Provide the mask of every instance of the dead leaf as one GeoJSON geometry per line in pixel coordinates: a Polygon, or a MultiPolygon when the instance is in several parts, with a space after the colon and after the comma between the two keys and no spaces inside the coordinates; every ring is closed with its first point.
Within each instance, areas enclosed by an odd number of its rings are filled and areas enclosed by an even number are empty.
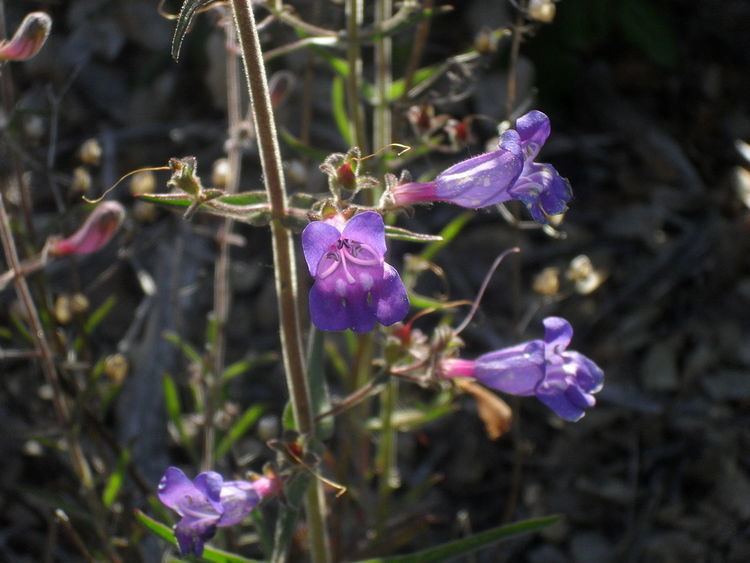
{"type": "Polygon", "coordinates": [[[497,440],[509,430],[512,422],[512,411],[509,405],[494,393],[488,390],[476,382],[464,379],[454,379],[455,384],[464,391],[472,395],[477,402],[478,414],[483,421],[489,438],[492,440],[497,440]]]}

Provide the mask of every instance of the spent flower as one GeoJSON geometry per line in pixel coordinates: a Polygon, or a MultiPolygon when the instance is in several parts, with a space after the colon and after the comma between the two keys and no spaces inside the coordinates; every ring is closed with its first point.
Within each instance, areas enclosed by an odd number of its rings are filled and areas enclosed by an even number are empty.
{"type": "Polygon", "coordinates": [[[534,110],[519,118],[515,128],[502,132],[497,149],[465,160],[450,167],[441,173],[431,182],[410,182],[392,188],[387,196],[395,206],[405,206],[420,203],[444,201],[468,208],[477,209],[514,200],[523,201],[535,221],[546,223],[548,216],[563,213],[572,197],[569,183],[559,175],[552,165],[544,163],[536,163],[535,159],[550,133],[550,121],[544,113],[534,110]]]}
{"type": "Polygon", "coordinates": [[[485,354],[474,360],[449,358],[441,361],[438,367],[439,375],[444,378],[467,377],[474,378],[487,387],[517,396],[534,396],[564,420],[576,421],[583,417],[586,409],[593,407],[596,402],[593,395],[602,389],[604,372],[589,358],[578,352],[567,349],[574,333],[568,320],[557,317],[547,317],[543,322],[545,329],[544,339],[533,340],[485,354]]]}
{"type": "Polygon", "coordinates": [[[205,543],[213,537],[218,527],[225,527],[238,524],[258,505],[263,498],[278,492],[280,484],[276,477],[262,477],[254,481],[224,481],[222,476],[218,473],[211,471],[201,473],[191,482],[179,468],[169,467],[164,474],[158,486],[158,497],[162,503],[179,514],[181,518],[174,530],[181,554],[201,556],[205,543]]]}
{"type": "Polygon", "coordinates": [[[105,246],[112,238],[119,228],[125,217],[125,210],[119,202],[109,201],[97,206],[78,230],[67,238],[53,240],[50,249],[50,253],[55,256],[82,255],[93,253],[105,246]]]}
{"type": "Polygon", "coordinates": [[[43,12],[30,12],[23,20],[11,39],[7,41],[0,42],[0,62],[5,61],[25,61],[35,56],[41,49],[45,43],[49,35],[52,23],[50,16],[43,12]]]}
{"type": "Polygon", "coordinates": [[[407,293],[397,271],[383,260],[386,249],[384,221],[378,213],[368,211],[357,214],[347,221],[339,215],[324,221],[316,221],[309,224],[302,233],[302,245],[308,268],[315,281],[309,295],[310,318],[315,326],[323,330],[341,330],[350,329],[362,333],[372,330],[377,322],[387,326],[402,320],[409,311],[409,303],[407,293]]]}

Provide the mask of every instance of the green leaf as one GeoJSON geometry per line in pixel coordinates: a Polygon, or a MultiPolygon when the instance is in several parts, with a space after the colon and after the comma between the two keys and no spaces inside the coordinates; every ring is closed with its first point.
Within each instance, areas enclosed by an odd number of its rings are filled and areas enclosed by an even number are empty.
{"type": "Polygon", "coordinates": [[[215,453],[216,459],[222,459],[229,451],[234,443],[248,432],[250,428],[254,425],[263,413],[266,408],[261,405],[253,405],[246,410],[243,414],[232,426],[221,440],[216,448],[215,453]]]}
{"type": "Polygon", "coordinates": [[[277,353],[273,352],[268,352],[263,354],[240,360],[226,367],[221,377],[222,377],[223,382],[226,382],[259,367],[278,362],[279,358],[277,353]]]}
{"type": "Polygon", "coordinates": [[[286,483],[284,490],[287,502],[280,505],[275,528],[274,545],[271,562],[286,561],[288,550],[297,527],[297,521],[302,510],[301,505],[312,475],[304,472],[295,475],[291,480],[286,483]]]}
{"type": "Polygon", "coordinates": [[[350,121],[346,109],[346,103],[345,86],[343,78],[335,76],[332,83],[331,96],[332,110],[337,127],[347,146],[353,146],[354,142],[350,125],[350,121]]]}
{"type": "Polygon", "coordinates": [[[84,325],[84,332],[88,335],[94,331],[108,315],[116,303],[116,299],[114,296],[110,296],[89,316],[84,325]]]}
{"type": "MultiPolygon", "coordinates": [[[[407,432],[415,430],[427,424],[451,413],[458,408],[452,404],[440,404],[434,406],[430,405],[423,409],[415,408],[406,408],[397,410],[393,413],[392,420],[392,425],[398,432],[407,432]]],[[[382,428],[382,420],[379,418],[372,418],[365,423],[368,431],[380,431],[382,428]]]]}
{"type": "Polygon", "coordinates": [[[165,331],[163,334],[163,338],[168,342],[179,349],[188,360],[203,366],[203,359],[196,349],[189,344],[176,333],[171,331],[165,331]]]}
{"type": "Polygon", "coordinates": [[[172,41],[171,55],[178,62],[181,47],[185,37],[188,32],[191,23],[197,11],[203,6],[208,4],[214,0],[185,0],[179,12],[175,29],[172,41]]]}
{"type": "Polygon", "coordinates": [[[125,472],[130,461],[130,451],[127,449],[123,449],[120,456],[115,470],[108,479],[102,494],[102,501],[105,507],[109,508],[115,501],[124,481],[125,472]]]}
{"type": "Polygon", "coordinates": [[[163,387],[165,406],[169,420],[174,424],[180,439],[182,447],[189,447],[189,440],[182,422],[182,407],[177,387],[173,379],[169,374],[165,373],[163,377],[163,387]]]}
{"type": "MultiPolygon", "coordinates": [[[[432,78],[436,74],[441,71],[443,65],[434,65],[427,67],[421,68],[415,71],[412,78],[411,86],[413,87],[428,79],[432,78]]],[[[393,82],[387,95],[387,101],[392,102],[400,99],[405,93],[405,79],[402,78],[393,82]]]]}
{"type": "Polygon", "coordinates": [[[442,229],[439,235],[442,240],[430,244],[421,254],[421,258],[430,261],[459,234],[474,215],[472,212],[464,212],[457,216],[447,225],[442,229]]]}
{"type": "MultiPolygon", "coordinates": [[[[177,541],[171,528],[151,518],[137,508],[134,512],[136,520],[152,534],[166,541],[172,545],[177,547],[177,541]]],[[[202,557],[204,560],[216,563],[260,563],[255,560],[246,558],[206,545],[202,557]]]]}
{"type": "Polygon", "coordinates": [[[417,563],[440,562],[472,553],[482,548],[487,547],[499,542],[517,537],[521,535],[541,530],[557,522],[561,517],[555,515],[546,517],[526,520],[494,528],[454,541],[420,551],[409,555],[379,558],[364,560],[357,563],[417,563]]]}
{"type": "Polygon", "coordinates": [[[323,162],[328,155],[327,152],[305,144],[283,127],[279,129],[281,138],[289,147],[297,152],[302,156],[307,157],[316,162],[323,162]]]}
{"type": "MultiPolygon", "coordinates": [[[[317,329],[312,325],[309,335],[309,344],[307,358],[308,378],[310,385],[310,389],[313,411],[317,416],[331,408],[329,392],[325,377],[325,332],[317,329]]],[[[329,416],[318,423],[318,439],[327,440],[333,433],[333,417],[329,416]]]]}
{"type": "Polygon", "coordinates": [[[298,430],[294,417],[291,401],[288,401],[285,406],[282,415],[282,426],[284,430],[298,430]]]}
{"type": "Polygon", "coordinates": [[[422,243],[439,242],[443,240],[442,236],[424,234],[420,233],[415,233],[406,229],[386,224],[385,231],[386,236],[392,239],[413,242],[422,243]]]}

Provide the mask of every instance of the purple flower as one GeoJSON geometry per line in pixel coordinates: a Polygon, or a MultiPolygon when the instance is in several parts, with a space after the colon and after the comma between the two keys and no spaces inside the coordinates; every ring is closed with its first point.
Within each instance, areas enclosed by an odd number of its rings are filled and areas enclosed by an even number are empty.
{"type": "Polygon", "coordinates": [[[567,204],[572,198],[572,192],[569,182],[559,174],[551,164],[533,162],[552,131],[549,119],[543,112],[534,110],[522,116],[516,121],[516,129],[519,135],[524,160],[522,172],[516,182],[509,190],[512,199],[518,199],[524,203],[535,221],[546,223],[548,215],[554,215],[564,212],[567,208],[567,204]]]}
{"type": "Polygon", "coordinates": [[[309,270],[315,281],[309,296],[310,315],[314,325],[323,330],[344,330],[348,328],[360,333],[368,332],[374,328],[376,321],[387,326],[402,320],[409,311],[409,303],[406,290],[396,270],[384,261],[386,246],[384,221],[378,213],[367,211],[358,214],[346,222],[339,216],[327,221],[316,221],[309,224],[302,233],[303,251],[309,270]]]}
{"type": "Polygon", "coordinates": [[[279,485],[276,479],[264,477],[252,482],[244,481],[223,481],[221,474],[211,471],[201,473],[191,482],[181,470],[175,467],[169,467],[160,481],[158,488],[158,497],[162,503],[179,514],[181,519],[175,527],[175,535],[182,555],[192,554],[198,556],[202,554],[205,542],[213,538],[217,527],[231,526],[240,523],[258,504],[262,498],[277,491],[279,485]]]}
{"type": "Polygon", "coordinates": [[[577,352],[566,350],[573,334],[571,325],[564,319],[557,317],[548,317],[543,321],[545,328],[545,339],[534,340],[485,354],[473,361],[458,359],[445,359],[440,363],[439,372],[442,377],[472,377],[486,386],[509,394],[521,396],[534,396],[562,418],[569,421],[576,421],[583,417],[586,409],[595,406],[594,394],[602,389],[604,373],[592,360],[577,352]]]}
{"type": "Polygon", "coordinates": [[[422,202],[445,201],[464,207],[476,209],[513,200],[519,200],[525,203],[535,221],[547,223],[547,216],[563,212],[573,195],[568,182],[560,176],[552,165],[533,162],[550,133],[550,121],[544,113],[534,110],[519,118],[515,129],[508,130],[501,135],[497,149],[457,163],[438,175],[434,181],[425,183],[411,182],[392,188],[390,195],[395,206],[403,206],[422,202]]]}

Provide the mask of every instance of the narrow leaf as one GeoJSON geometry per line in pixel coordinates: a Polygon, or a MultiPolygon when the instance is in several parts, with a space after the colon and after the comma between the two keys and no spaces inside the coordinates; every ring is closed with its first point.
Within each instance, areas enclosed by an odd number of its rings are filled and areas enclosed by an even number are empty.
{"type": "Polygon", "coordinates": [[[334,76],[332,85],[331,96],[332,110],[337,127],[347,146],[353,146],[354,142],[350,125],[350,121],[346,109],[344,80],[338,76],[334,76]]]}
{"type": "Polygon", "coordinates": [[[270,352],[240,360],[228,366],[221,375],[223,381],[226,382],[259,367],[278,362],[278,355],[274,352],[270,352]]]}
{"type": "MultiPolygon", "coordinates": [[[[151,518],[137,508],[134,512],[137,521],[150,532],[154,535],[166,541],[172,545],[177,547],[177,541],[171,528],[151,518]]],[[[202,557],[206,560],[215,563],[260,563],[255,560],[246,558],[206,545],[202,557]]]]}
{"type": "Polygon", "coordinates": [[[107,316],[116,303],[116,299],[114,296],[110,296],[89,316],[84,325],[84,332],[88,335],[92,333],[101,323],[107,316]]]}
{"type": "Polygon", "coordinates": [[[253,405],[246,410],[243,414],[232,426],[224,437],[220,441],[216,448],[215,455],[216,459],[221,459],[229,452],[233,444],[248,432],[250,428],[254,425],[263,413],[265,409],[262,405],[253,405]]]}
{"type": "Polygon", "coordinates": [[[511,539],[521,535],[541,530],[559,521],[559,515],[526,520],[490,529],[465,538],[420,551],[409,555],[370,559],[357,563],[417,563],[440,562],[468,554],[501,541],[511,539]]]}
{"type": "Polygon", "coordinates": [[[115,470],[108,479],[102,494],[102,501],[105,507],[109,508],[114,502],[123,484],[126,469],[130,460],[130,452],[128,449],[124,449],[121,453],[115,470]]]}
{"type": "Polygon", "coordinates": [[[163,334],[164,339],[171,344],[179,349],[188,360],[202,365],[203,361],[201,356],[194,347],[193,347],[177,334],[171,331],[165,331],[163,334]]]}
{"type": "Polygon", "coordinates": [[[439,235],[442,240],[431,244],[421,253],[421,257],[426,260],[430,261],[459,234],[474,215],[472,212],[464,212],[457,216],[447,225],[442,229],[439,235]]]}
{"type": "MultiPolygon", "coordinates": [[[[308,376],[312,403],[314,414],[318,415],[330,409],[331,405],[328,387],[325,378],[325,332],[311,327],[309,335],[309,344],[307,358],[308,376]]],[[[318,424],[318,439],[327,440],[333,433],[333,417],[327,417],[318,424]]]]}
{"type": "Polygon", "coordinates": [[[197,11],[203,6],[214,0],[185,0],[181,8],[177,18],[177,22],[172,41],[171,55],[178,62],[181,48],[185,37],[188,32],[191,23],[197,11]]]}
{"type": "Polygon", "coordinates": [[[177,387],[170,375],[165,373],[163,377],[163,389],[165,402],[165,406],[169,420],[172,422],[177,430],[182,445],[186,445],[187,441],[187,437],[182,424],[182,408],[177,387]]]}
{"type": "Polygon", "coordinates": [[[386,236],[392,239],[421,243],[440,242],[444,239],[440,235],[431,235],[413,232],[406,229],[386,224],[385,231],[386,236]]]}

